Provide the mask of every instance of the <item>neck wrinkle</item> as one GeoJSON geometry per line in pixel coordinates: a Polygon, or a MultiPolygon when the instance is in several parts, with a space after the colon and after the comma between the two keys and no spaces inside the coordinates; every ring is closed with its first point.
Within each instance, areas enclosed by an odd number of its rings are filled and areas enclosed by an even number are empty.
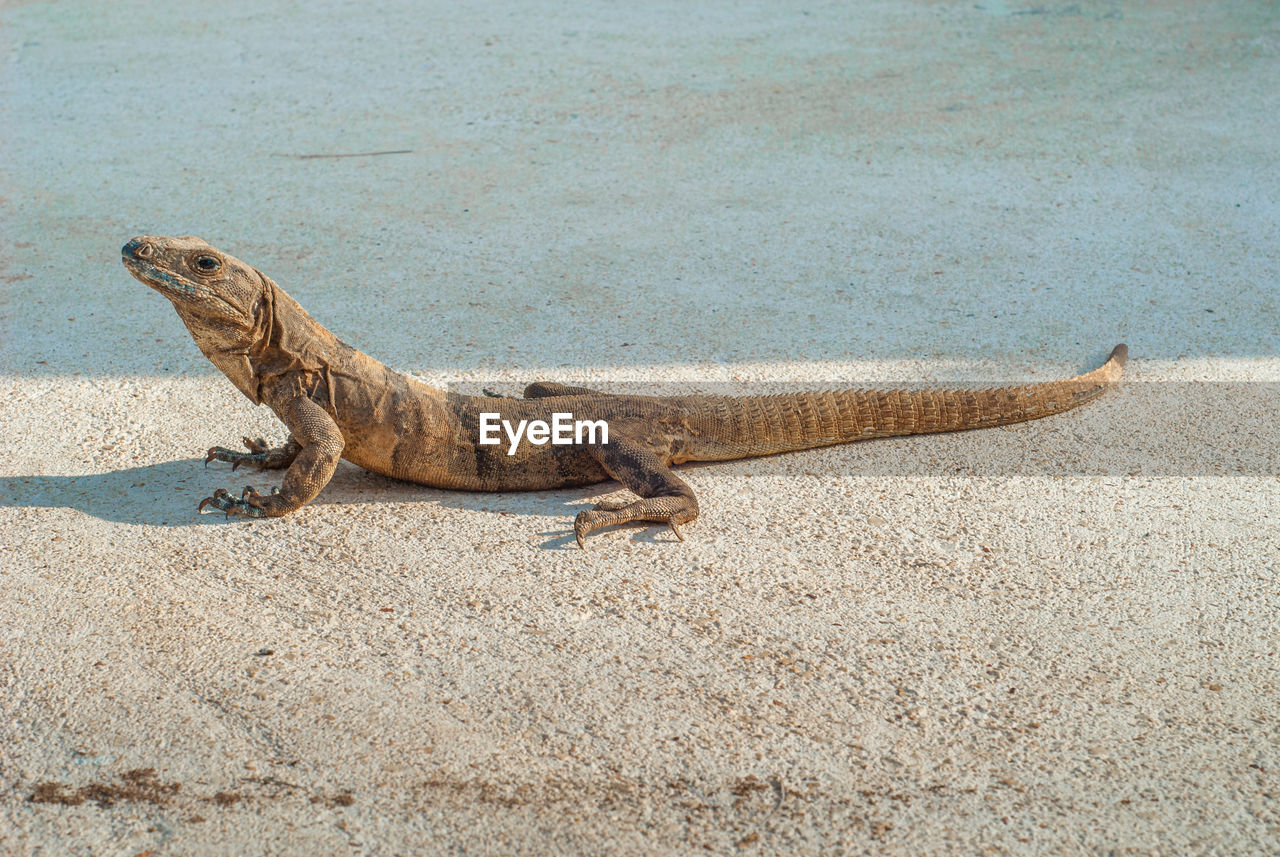
{"type": "Polygon", "coordinates": [[[306,388],[313,390],[322,378],[328,388],[328,397],[331,406],[333,397],[330,357],[326,352],[326,338],[333,338],[319,325],[269,277],[254,269],[263,284],[263,302],[254,331],[254,341],[247,353],[252,368],[253,380],[260,402],[263,387],[275,378],[291,373],[297,373],[306,388]]]}

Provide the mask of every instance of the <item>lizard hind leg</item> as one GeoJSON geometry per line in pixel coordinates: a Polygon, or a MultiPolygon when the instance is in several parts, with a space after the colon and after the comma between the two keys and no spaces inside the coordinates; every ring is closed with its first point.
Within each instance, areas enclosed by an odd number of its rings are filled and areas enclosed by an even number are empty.
{"type": "Polygon", "coordinates": [[[651,451],[631,441],[621,440],[601,446],[588,447],[608,474],[639,496],[637,500],[627,502],[607,501],[597,504],[593,509],[580,512],[574,520],[575,537],[580,547],[585,548],[585,537],[599,528],[640,520],[669,524],[679,540],[685,540],[679,526],[695,521],[698,514],[698,504],[691,488],[674,474],[664,462],[651,451]]]}

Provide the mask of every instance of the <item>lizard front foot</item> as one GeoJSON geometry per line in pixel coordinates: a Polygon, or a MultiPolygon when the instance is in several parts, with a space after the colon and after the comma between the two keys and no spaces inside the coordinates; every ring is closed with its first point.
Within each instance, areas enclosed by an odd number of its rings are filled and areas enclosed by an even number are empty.
{"type": "Polygon", "coordinates": [[[280,494],[280,488],[273,488],[269,495],[264,495],[247,485],[242,493],[240,498],[236,498],[224,489],[217,489],[211,497],[207,497],[200,501],[197,511],[202,511],[207,504],[225,512],[227,517],[233,514],[254,518],[264,517],[266,513],[263,507],[270,495],[280,494]]]}
{"type": "Polygon", "coordinates": [[[246,462],[251,462],[257,464],[259,470],[266,470],[269,448],[263,438],[253,439],[243,436],[242,441],[244,446],[251,451],[247,453],[216,446],[208,449],[205,460],[205,466],[215,460],[231,463],[233,471],[246,462]]]}

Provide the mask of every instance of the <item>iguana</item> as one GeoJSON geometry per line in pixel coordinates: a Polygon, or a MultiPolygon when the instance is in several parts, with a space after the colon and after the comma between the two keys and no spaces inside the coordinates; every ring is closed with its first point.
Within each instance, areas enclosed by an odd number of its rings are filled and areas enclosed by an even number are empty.
{"type": "Polygon", "coordinates": [[[523,398],[464,395],[440,390],[391,369],[338,339],[262,272],[195,237],[140,236],[122,247],[123,263],[132,275],[170,300],[202,352],[255,404],[267,404],[290,431],[284,446],[269,448],[263,440],[244,438],[245,452],[213,446],[204,460],[286,470],[282,485],[265,495],[248,486],[238,498],[221,488],[198,504],[245,517],[283,516],[311,501],[331,479],[340,457],[382,475],[442,488],[481,491],[540,490],[617,480],[639,499],[600,504],[575,516],[574,532],[580,547],[588,534],[602,527],[638,520],[665,523],[683,540],[681,526],[695,521],[699,506],[692,490],[670,468],[684,462],[740,459],[880,437],[980,428],[1030,420],[1070,409],[1101,394],[1119,380],[1128,350],[1118,344],[1102,367],[1070,379],[989,389],[855,390],[738,397],[617,395],[544,381],[528,385],[523,398]],[[517,423],[521,420],[551,420],[555,413],[606,423],[608,436],[575,436],[572,444],[481,444],[481,413],[517,423]]]}

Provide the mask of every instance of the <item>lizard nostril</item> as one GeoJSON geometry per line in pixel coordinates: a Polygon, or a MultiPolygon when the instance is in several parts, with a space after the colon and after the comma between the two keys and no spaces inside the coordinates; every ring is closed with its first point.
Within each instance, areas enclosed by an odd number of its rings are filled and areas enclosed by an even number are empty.
{"type": "Polygon", "coordinates": [[[154,254],[154,247],[151,243],[145,242],[136,247],[135,254],[138,258],[145,259],[150,259],[154,254]]]}

